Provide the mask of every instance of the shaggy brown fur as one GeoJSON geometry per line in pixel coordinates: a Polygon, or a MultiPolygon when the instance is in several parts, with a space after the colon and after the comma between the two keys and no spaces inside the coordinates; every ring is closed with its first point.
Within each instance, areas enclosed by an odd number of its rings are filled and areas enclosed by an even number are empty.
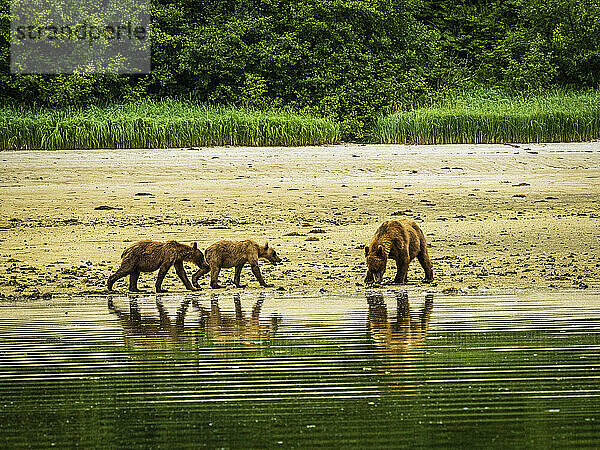
{"type": "Polygon", "coordinates": [[[167,292],[160,287],[164,278],[170,267],[174,265],[178,276],[188,290],[196,290],[189,280],[183,266],[184,261],[191,262],[201,268],[207,267],[202,253],[195,242],[190,246],[174,241],[169,241],[165,243],[149,241],[140,241],[127,248],[123,253],[121,265],[115,274],[108,278],[107,286],[110,292],[115,281],[128,275],[130,276],[129,291],[139,292],[137,285],[140,272],[152,272],[159,270],[156,282],[156,292],[167,292]]]}
{"type": "Polygon", "coordinates": [[[206,261],[209,267],[202,268],[195,273],[192,278],[192,283],[197,287],[197,280],[210,271],[211,275],[211,288],[222,288],[218,283],[218,276],[221,268],[230,268],[235,267],[234,283],[238,287],[245,287],[240,284],[240,276],[243,266],[247,263],[249,264],[253,273],[262,287],[272,287],[264,281],[258,265],[259,258],[268,259],[273,265],[282,262],[274,250],[266,244],[262,246],[251,240],[247,240],[238,242],[222,240],[216,243],[206,249],[205,253],[206,261]]]}
{"type": "Polygon", "coordinates": [[[423,233],[415,222],[404,219],[397,221],[388,221],[383,223],[376,232],[369,246],[365,246],[365,254],[368,270],[364,283],[381,283],[386,267],[388,258],[395,259],[397,266],[397,273],[393,283],[406,283],[409,264],[416,256],[425,272],[425,281],[429,283],[433,278],[432,265],[428,255],[427,244],[423,233]]]}

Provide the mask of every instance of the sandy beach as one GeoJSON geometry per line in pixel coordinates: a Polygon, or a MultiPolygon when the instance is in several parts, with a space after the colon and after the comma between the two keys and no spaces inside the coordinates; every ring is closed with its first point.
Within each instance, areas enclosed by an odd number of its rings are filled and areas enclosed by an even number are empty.
{"type": "MultiPolygon", "coordinates": [[[[277,266],[261,263],[264,279],[286,292],[353,291],[364,289],[364,247],[382,221],[397,218],[412,218],[420,225],[430,245],[436,283],[430,286],[420,283],[424,273],[416,260],[410,265],[408,289],[454,293],[492,289],[506,290],[598,287],[600,279],[600,142],[559,144],[411,146],[364,145],[294,148],[220,148],[145,150],[33,151],[1,152],[0,205],[0,294],[7,296],[104,292],[107,277],[118,267],[123,249],[139,239],[174,240],[189,243],[196,241],[202,249],[221,239],[268,241],[285,261],[277,266]]],[[[162,285],[173,292],[185,290],[172,269],[162,285]]],[[[250,291],[261,289],[247,267],[242,273],[242,281],[250,291]]],[[[141,275],[140,287],[150,292],[156,277],[156,273],[141,275]]],[[[233,268],[221,272],[221,283],[233,291],[233,268]]],[[[390,262],[384,281],[391,282],[395,273],[395,262],[390,262]]],[[[126,292],[126,278],[116,283],[115,290],[126,292]]],[[[201,282],[202,289],[210,292],[207,275],[201,282]]],[[[195,269],[187,265],[188,276],[195,269]]]]}

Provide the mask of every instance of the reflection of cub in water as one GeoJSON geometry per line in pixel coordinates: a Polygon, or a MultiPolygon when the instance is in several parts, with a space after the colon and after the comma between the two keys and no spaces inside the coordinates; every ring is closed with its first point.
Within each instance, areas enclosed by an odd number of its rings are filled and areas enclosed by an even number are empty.
{"type": "MultiPolygon", "coordinates": [[[[156,307],[158,314],[158,318],[154,315],[142,314],[139,307],[137,299],[133,298],[129,300],[129,310],[123,309],[114,304],[113,300],[109,296],[108,303],[109,312],[116,315],[123,330],[123,334],[126,342],[131,343],[135,341],[150,348],[157,346],[163,346],[164,343],[174,343],[178,341],[180,336],[184,331],[185,319],[187,313],[192,299],[184,299],[180,305],[176,313],[175,318],[171,318],[165,309],[161,300],[156,297],[156,307]]],[[[137,347],[141,345],[133,345],[137,347]]]]}
{"type": "Polygon", "coordinates": [[[406,293],[396,293],[397,307],[397,313],[395,317],[389,313],[382,293],[367,294],[368,310],[368,327],[370,335],[376,347],[377,354],[381,354],[391,369],[399,369],[406,366],[407,362],[414,362],[414,357],[421,353],[428,329],[430,316],[433,306],[433,296],[427,296],[423,308],[418,315],[412,316],[410,312],[408,297],[406,293]]]}
{"type": "Polygon", "coordinates": [[[119,308],[110,297],[108,303],[109,312],[116,315],[122,327],[125,341],[129,345],[137,349],[153,349],[165,347],[176,347],[182,349],[196,349],[200,346],[247,344],[259,344],[274,336],[281,319],[277,316],[273,316],[268,323],[261,323],[260,314],[265,298],[261,295],[253,307],[249,319],[243,312],[239,295],[234,295],[235,313],[223,313],[220,308],[217,295],[212,295],[210,308],[203,307],[194,299],[187,298],[182,301],[174,316],[168,313],[159,297],[155,300],[157,316],[150,312],[141,312],[137,299],[130,299],[128,310],[119,308]]]}
{"type": "Polygon", "coordinates": [[[281,321],[279,316],[274,315],[269,319],[268,324],[261,324],[260,319],[260,315],[264,300],[264,294],[260,294],[259,298],[253,307],[249,318],[247,318],[243,312],[239,294],[234,294],[234,305],[235,309],[233,315],[222,313],[219,303],[218,294],[214,294],[211,298],[210,310],[207,311],[200,307],[200,313],[203,318],[207,338],[214,343],[224,344],[234,342],[245,344],[260,344],[266,339],[272,338],[277,330],[281,321]]]}

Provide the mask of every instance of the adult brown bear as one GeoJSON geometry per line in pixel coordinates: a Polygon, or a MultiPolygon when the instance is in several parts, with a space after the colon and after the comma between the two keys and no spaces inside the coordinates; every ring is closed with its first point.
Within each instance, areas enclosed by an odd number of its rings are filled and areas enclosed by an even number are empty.
{"type": "Polygon", "coordinates": [[[128,275],[130,276],[129,291],[138,292],[137,282],[141,272],[152,272],[159,270],[156,282],[156,292],[165,292],[161,286],[164,278],[170,267],[174,265],[178,276],[188,290],[196,290],[189,280],[183,266],[184,261],[192,262],[200,268],[207,267],[202,252],[197,248],[197,244],[187,245],[172,240],[165,243],[150,241],[139,241],[123,251],[121,265],[117,272],[109,277],[107,284],[108,290],[112,290],[114,282],[128,275]]]}
{"type": "Polygon", "coordinates": [[[409,264],[416,256],[425,272],[425,281],[430,282],[433,278],[432,265],[428,255],[427,244],[423,233],[415,222],[403,219],[398,221],[393,220],[385,222],[379,227],[372,239],[370,245],[365,247],[365,255],[368,268],[365,283],[375,283],[380,284],[386,269],[387,261],[390,258],[395,260],[397,265],[397,272],[393,283],[406,283],[409,264]]]}

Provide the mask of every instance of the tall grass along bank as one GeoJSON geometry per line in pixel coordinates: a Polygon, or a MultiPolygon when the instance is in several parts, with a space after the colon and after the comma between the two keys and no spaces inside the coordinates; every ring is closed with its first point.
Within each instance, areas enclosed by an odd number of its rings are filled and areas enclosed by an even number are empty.
{"type": "Polygon", "coordinates": [[[149,102],[101,107],[51,109],[35,109],[5,107],[0,109],[0,149],[86,149],[109,148],[163,148],[189,146],[209,146],[232,145],[241,146],[306,145],[329,144],[338,142],[340,138],[339,126],[333,120],[298,115],[285,112],[259,111],[235,108],[201,106],[173,101],[163,101],[156,103],[149,102]]]}
{"type": "Polygon", "coordinates": [[[373,134],[375,142],[386,143],[432,144],[465,143],[546,142],[567,142],[592,140],[600,138],[600,92],[577,94],[561,93],[529,98],[498,98],[494,96],[472,97],[464,96],[448,99],[439,105],[398,112],[378,118],[373,134]]]}

